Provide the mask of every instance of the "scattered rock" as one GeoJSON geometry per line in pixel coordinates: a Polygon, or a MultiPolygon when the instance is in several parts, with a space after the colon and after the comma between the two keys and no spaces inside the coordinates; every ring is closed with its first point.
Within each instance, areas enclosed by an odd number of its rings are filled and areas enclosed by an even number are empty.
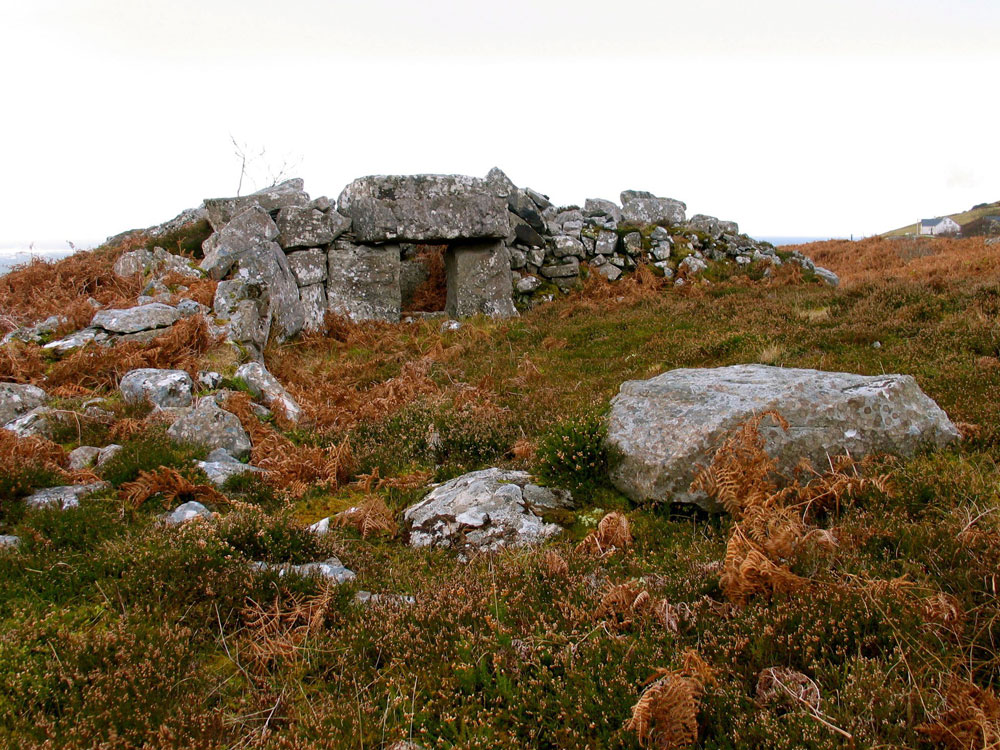
{"type": "Polygon", "coordinates": [[[17,535],[0,535],[0,549],[13,549],[19,547],[21,542],[20,538],[17,535]]]}
{"type": "Polygon", "coordinates": [[[203,470],[213,484],[220,486],[226,482],[230,477],[247,473],[264,473],[264,470],[258,467],[243,463],[234,458],[222,448],[211,451],[204,461],[197,461],[196,465],[203,470]]]}
{"type": "Polygon", "coordinates": [[[179,506],[173,511],[163,517],[163,522],[168,525],[180,525],[197,518],[211,519],[214,515],[207,507],[200,503],[195,501],[189,501],[179,506]]]}
{"type": "Polygon", "coordinates": [[[619,457],[610,474],[616,487],[636,502],[691,502],[713,511],[719,508],[702,493],[688,489],[698,466],[707,466],[727,433],[762,410],[776,409],[790,424],[787,432],[767,421],[761,426],[769,454],[777,460],[779,471],[789,475],[802,457],[819,467],[826,466],[829,456],[848,454],[859,460],[869,454],[881,452],[910,455],[923,445],[942,446],[959,438],[959,433],[943,411],[923,393],[910,375],[867,376],[755,365],[740,365],[720,368],[672,370],[648,380],[625,382],[612,402],[608,433],[608,448],[619,457]]]}
{"type": "Polygon", "coordinates": [[[291,422],[298,423],[302,415],[302,409],[294,399],[273,375],[261,364],[251,362],[240,366],[236,371],[235,376],[246,382],[253,396],[263,400],[265,404],[273,410],[276,408],[281,410],[291,422]]]}
{"type": "Polygon", "coordinates": [[[167,431],[168,436],[177,442],[202,446],[211,450],[220,448],[236,458],[244,458],[249,455],[251,447],[250,438],[235,415],[220,408],[213,397],[205,397],[200,400],[195,408],[175,421],[167,431]]]}
{"type": "Polygon", "coordinates": [[[207,390],[216,390],[221,386],[223,377],[220,373],[213,371],[199,371],[197,374],[197,383],[203,388],[207,390]]]}
{"type": "Polygon", "coordinates": [[[71,470],[79,470],[89,468],[95,464],[101,452],[100,448],[92,446],[81,446],[68,453],[68,468],[71,470]]]}
{"type": "Polygon", "coordinates": [[[838,275],[832,271],[823,267],[815,266],[814,269],[814,273],[824,282],[830,286],[835,287],[839,286],[840,281],[838,275]]]}
{"type": "Polygon", "coordinates": [[[324,561],[297,565],[262,562],[255,562],[251,564],[255,569],[263,571],[277,571],[280,578],[290,573],[305,576],[315,576],[330,580],[335,583],[344,583],[352,580],[357,576],[354,572],[345,567],[337,557],[331,557],[324,561]]]}
{"type": "Polygon", "coordinates": [[[26,498],[26,503],[29,507],[38,508],[53,506],[62,509],[72,508],[78,506],[81,500],[86,497],[109,487],[109,483],[103,482],[90,483],[92,484],[54,487],[39,490],[26,498]]]}
{"type": "Polygon", "coordinates": [[[182,370],[170,370],[147,368],[129,371],[120,381],[119,388],[126,403],[133,404],[147,402],[156,407],[187,407],[193,403],[194,384],[189,374],[182,370]]]}
{"type": "Polygon", "coordinates": [[[177,322],[181,317],[179,311],[174,307],[160,303],[151,303],[131,308],[111,310],[100,310],[93,317],[91,325],[109,332],[119,334],[129,334],[168,327],[177,322]]]}
{"type": "Polygon", "coordinates": [[[374,594],[370,591],[360,590],[355,593],[355,602],[360,605],[365,606],[392,605],[412,605],[416,603],[416,599],[412,596],[393,594],[374,594]]]}
{"type": "Polygon", "coordinates": [[[4,425],[40,407],[45,403],[47,396],[43,390],[33,385],[12,383],[0,383],[0,424],[4,425]]]}
{"type": "Polygon", "coordinates": [[[408,532],[410,545],[414,547],[435,546],[463,551],[476,550],[495,550],[505,546],[519,546],[541,542],[562,530],[558,525],[546,522],[535,512],[571,507],[572,499],[567,491],[544,488],[532,483],[532,477],[526,472],[492,468],[464,475],[436,487],[420,502],[406,509],[403,516],[408,532]]]}
{"type": "Polygon", "coordinates": [[[288,206],[304,206],[310,203],[309,195],[305,193],[303,180],[295,178],[246,196],[209,199],[204,202],[208,220],[212,228],[217,232],[224,227],[235,217],[250,207],[259,207],[268,213],[275,212],[288,206]]]}
{"type": "Polygon", "coordinates": [[[102,448],[101,448],[96,461],[96,466],[101,467],[121,452],[124,447],[118,444],[110,444],[102,448]]]}
{"type": "Polygon", "coordinates": [[[55,412],[47,407],[38,407],[23,415],[5,424],[4,428],[22,438],[27,437],[39,437],[48,439],[52,437],[55,424],[54,416],[55,412]]]}

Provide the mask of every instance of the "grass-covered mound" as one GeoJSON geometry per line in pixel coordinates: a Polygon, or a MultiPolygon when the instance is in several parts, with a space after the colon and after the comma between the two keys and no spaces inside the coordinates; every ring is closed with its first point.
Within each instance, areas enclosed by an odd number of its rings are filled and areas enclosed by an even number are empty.
{"type": "MultiPolygon", "coordinates": [[[[0,470],[0,532],[21,536],[21,548],[0,554],[0,745],[12,747],[317,748],[387,747],[408,737],[427,748],[702,747],[706,748],[991,747],[1000,732],[997,577],[1000,566],[1000,271],[991,263],[948,276],[873,274],[855,281],[833,255],[820,261],[846,279],[842,287],[738,279],[680,290],[641,272],[613,286],[594,279],[585,290],[506,321],[475,320],[443,333],[438,322],[354,326],[332,319],[327,331],[268,351],[268,366],[306,409],[302,427],[256,418],[241,392],[231,398],[255,442],[253,461],[269,470],[268,477],[239,477],[206,501],[220,519],[164,529],[155,516],[181,501],[197,497],[206,479],[192,464],[196,454],[166,442],[155,416],[117,405],[109,378],[93,378],[58,404],[91,432],[61,431],[54,443],[6,447],[0,470]],[[734,505],[734,515],[708,517],[684,508],[636,509],[605,481],[601,415],[622,381],[677,368],[750,362],[857,372],[909,372],[970,436],[955,448],[867,467],[867,484],[851,479],[820,502],[814,488],[764,505],[768,514],[734,505]],[[409,549],[399,539],[396,514],[419,497],[424,482],[491,465],[528,468],[552,484],[572,488],[581,508],[558,518],[569,530],[550,545],[460,561],[446,552],[409,549]],[[85,436],[92,443],[121,442],[123,453],[95,472],[113,487],[69,511],[24,509],[24,495],[65,475],[65,453],[85,436]],[[358,574],[355,581],[328,589],[316,580],[251,570],[249,562],[302,563],[333,555],[358,574]],[[304,525],[354,505],[362,509],[324,538],[309,534],[304,525]],[[107,415],[90,424],[82,403],[95,396],[108,396],[107,415]],[[366,606],[355,601],[359,589],[388,596],[366,606]],[[740,539],[755,541],[762,561],[740,539]]],[[[177,350],[197,367],[233,371],[224,348],[177,350]]],[[[43,385],[60,364],[41,357],[30,379],[43,385]]]]}

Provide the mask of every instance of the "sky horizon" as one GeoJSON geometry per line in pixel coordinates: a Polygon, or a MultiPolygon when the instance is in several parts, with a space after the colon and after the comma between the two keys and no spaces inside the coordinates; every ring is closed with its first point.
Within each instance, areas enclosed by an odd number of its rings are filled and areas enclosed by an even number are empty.
{"type": "Polygon", "coordinates": [[[11,78],[4,98],[0,246],[70,241],[83,245],[129,229],[158,224],[206,198],[235,194],[241,173],[233,138],[251,155],[242,193],[266,185],[278,174],[304,177],[309,194],[335,197],[348,181],[367,174],[458,173],[481,175],[498,165],[518,184],[548,193],[558,204],[580,204],[587,196],[614,199],[625,189],[639,189],[686,201],[690,213],[706,213],[739,222],[742,230],[757,236],[865,236],[1000,198],[1000,153],[990,148],[1000,106],[989,93],[1000,58],[1000,4],[979,0],[820,0],[816,2],[709,0],[699,3],[511,0],[502,7],[459,0],[335,2],[288,1],[278,10],[263,1],[37,0],[30,4],[9,3],[0,35],[0,58],[11,78]]]}

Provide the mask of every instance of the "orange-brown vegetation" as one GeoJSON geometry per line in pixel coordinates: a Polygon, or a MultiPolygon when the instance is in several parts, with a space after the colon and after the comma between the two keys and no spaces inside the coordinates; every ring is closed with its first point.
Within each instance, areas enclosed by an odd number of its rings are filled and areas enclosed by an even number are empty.
{"type": "Polygon", "coordinates": [[[227,504],[229,499],[212,486],[204,484],[196,484],[180,474],[177,470],[167,467],[161,467],[152,471],[142,471],[136,480],[122,484],[119,490],[119,496],[131,510],[137,509],[153,496],[159,495],[165,505],[194,501],[213,504],[227,504]]]}
{"type": "Polygon", "coordinates": [[[87,299],[92,298],[105,307],[123,306],[133,301],[142,289],[143,282],[139,275],[123,279],[113,273],[113,266],[122,253],[145,245],[145,237],[135,235],[116,247],[103,247],[91,252],[81,252],[51,263],[36,258],[0,277],[0,331],[4,332],[55,315],[65,316],[69,321],[58,329],[60,333],[76,330],[89,324],[94,312],[87,299]]]}
{"type": "Polygon", "coordinates": [[[267,472],[266,479],[274,487],[290,497],[300,497],[315,486],[335,489],[348,481],[353,464],[350,445],[346,438],[338,445],[325,448],[294,443],[274,428],[261,422],[253,413],[249,396],[244,393],[236,393],[229,396],[223,406],[237,416],[252,439],[252,462],[267,472]]]}
{"type": "Polygon", "coordinates": [[[440,245],[418,245],[417,254],[419,260],[424,263],[428,273],[428,278],[415,290],[411,306],[413,310],[426,312],[441,311],[445,309],[447,284],[445,264],[445,256],[446,246],[440,245]]]}
{"type": "Polygon", "coordinates": [[[837,273],[843,283],[883,282],[889,279],[942,283],[969,281],[994,283],[1000,280],[1000,244],[988,245],[983,237],[964,238],[924,237],[892,238],[874,237],[859,241],[834,240],[781,249],[797,249],[813,259],[816,263],[837,273]]]}
{"type": "Polygon", "coordinates": [[[683,666],[679,669],[659,669],[632,710],[632,715],[626,725],[626,730],[635,733],[641,747],[659,750],[680,750],[691,746],[697,741],[698,733],[697,716],[701,700],[708,685],[714,684],[715,678],[713,671],[697,652],[689,650],[683,656],[683,666]]]}
{"type": "Polygon", "coordinates": [[[627,516],[620,512],[615,511],[607,514],[600,521],[595,529],[578,545],[577,551],[600,557],[617,553],[624,553],[631,547],[633,539],[630,523],[627,516]]]}

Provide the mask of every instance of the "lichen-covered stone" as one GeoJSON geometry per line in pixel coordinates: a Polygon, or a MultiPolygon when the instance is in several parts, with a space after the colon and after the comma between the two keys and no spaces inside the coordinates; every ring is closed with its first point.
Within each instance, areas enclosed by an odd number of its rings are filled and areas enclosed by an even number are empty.
{"type": "Polygon", "coordinates": [[[129,371],[120,381],[119,388],[126,403],[133,404],[147,402],[156,407],[187,407],[193,403],[194,384],[189,374],[182,370],[169,370],[148,368],[129,371]]]}
{"type": "Polygon", "coordinates": [[[461,175],[411,175],[407,176],[371,176],[357,179],[345,188],[338,201],[338,211],[352,220],[352,231],[357,241],[364,243],[394,241],[410,241],[415,242],[507,237],[509,229],[506,198],[487,180],[461,175]]]}
{"type": "Polygon", "coordinates": [[[558,525],[544,522],[540,514],[549,510],[572,507],[572,498],[567,491],[539,487],[527,472],[491,468],[461,476],[436,487],[421,501],[407,508],[403,515],[410,545],[416,547],[430,546],[451,548],[459,551],[494,550],[507,546],[520,546],[539,543],[561,531],[558,525]]]}
{"type": "Polygon", "coordinates": [[[446,310],[451,317],[462,317],[481,314],[496,318],[516,317],[517,312],[512,299],[512,281],[509,251],[501,241],[484,243],[455,244],[446,253],[447,290],[446,310]]]}
{"type": "Polygon", "coordinates": [[[668,225],[682,224],[685,220],[686,204],[678,200],[667,198],[660,198],[644,191],[624,191],[621,195],[622,206],[621,213],[621,221],[626,224],[633,225],[647,225],[651,224],[668,225]]]}
{"type": "Polygon", "coordinates": [[[607,446],[618,459],[611,470],[612,481],[622,492],[637,502],[687,502],[716,511],[716,506],[703,494],[689,489],[698,466],[707,466],[728,431],[760,412],[774,408],[790,423],[787,432],[767,421],[761,426],[769,454],[777,460],[779,471],[788,474],[803,457],[818,467],[826,466],[829,456],[849,454],[857,460],[876,452],[910,455],[923,445],[942,446],[958,438],[958,431],[942,410],[922,392],[910,375],[869,376],[757,365],[742,365],[720,368],[672,370],[648,380],[625,382],[611,404],[607,446]]]}
{"type": "Polygon", "coordinates": [[[255,206],[262,208],[267,213],[275,212],[287,206],[304,206],[310,203],[310,198],[304,191],[304,180],[295,178],[248,195],[239,197],[206,199],[204,203],[210,225],[217,232],[224,227],[236,216],[248,208],[255,206]]]}
{"type": "Polygon", "coordinates": [[[6,424],[43,405],[48,397],[41,388],[28,384],[6,383],[0,383],[0,425],[6,424]]]}
{"type": "Polygon", "coordinates": [[[250,438],[235,415],[221,409],[213,397],[204,397],[198,403],[196,407],[176,420],[167,431],[168,436],[176,442],[201,446],[210,450],[220,448],[236,458],[244,458],[249,455],[251,447],[250,438]]]}
{"type": "Polygon", "coordinates": [[[290,421],[297,423],[302,415],[302,409],[292,396],[281,384],[262,364],[254,362],[241,365],[234,374],[246,383],[254,397],[263,400],[266,405],[273,410],[281,410],[290,421]]]}
{"type": "Polygon", "coordinates": [[[180,319],[180,313],[175,307],[160,303],[151,303],[130,308],[102,310],[95,313],[90,325],[115,334],[129,334],[168,327],[172,325],[180,319]]]}
{"type": "Polygon", "coordinates": [[[28,507],[41,508],[52,506],[61,509],[76,507],[83,498],[107,488],[109,484],[105,482],[97,482],[89,484],[53,487],[40,490],[27,497],[25,501],[28,507]]]}
{"type": "Polygon", "coordinates": [[[346,231],[351,226],[351,220],[335,212],[324,212],[308,206],[289,206],[279,210],[276,221],[279,232],[277,241],[283,248],[302,247],[316,247],[329,244],[346,231]]]}
{"type": "Polygon", "coordinates": [[[318,248],[294,251],[287,255],[288,263],[291,270],[299,287],[304,287],[324,282],[327,277],[327,257],[326,252],[318,248]]]}
{"type": "Polygon", "coordinates": [[[392,245],[385,247],[355,244],[339,238],[328,251],[327,303],[330,311],[350,318],[355,321],[372,320],[398,322],[401,310],[400,268],[400,256],[398,246],[392,245]]]}

